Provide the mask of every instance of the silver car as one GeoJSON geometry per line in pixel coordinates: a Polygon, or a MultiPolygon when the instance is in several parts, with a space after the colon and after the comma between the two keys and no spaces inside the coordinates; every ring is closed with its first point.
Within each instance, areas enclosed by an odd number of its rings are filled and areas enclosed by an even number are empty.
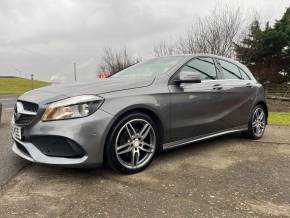
{"type": "Polygon", "coordinates": [[[28,92],[19,97],[15,107],[15,112],[12,119],[13,151],[20,156],[33,162],[56,165],[79,167],[88,167],[97,166],[106,163],[112,168],[122,173],[136,173],[147,167],[159,152],[221,135],[237,132],[250,139],[258,139],[262,137],[267,123],[268,112],[262,85],[258,83],[249,70],[243,65],[230,59],[206,54],[197,54],[156,58],[132,66],[108,78],[88,83],[74,83],[66,85],[58,85],[42,88],[28,92]]]}

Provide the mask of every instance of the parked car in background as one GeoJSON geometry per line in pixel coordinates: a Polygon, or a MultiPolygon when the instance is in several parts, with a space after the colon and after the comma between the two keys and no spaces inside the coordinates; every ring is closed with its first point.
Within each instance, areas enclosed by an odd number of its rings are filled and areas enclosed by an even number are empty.
{"type": "Polygon", "coordinates": [[[266,127],[268,112],[262,85],[258,83],[249,70],[243,65],[231,59],[205,54],[185,55],[156,58],[134,65],[108,78],[88,83],[79,83],[41,88],[24,94],[18,99],[12,121],[14,142],[13,151],[20,156],[33,162],[56,165],[82,167],[98,166],[105,162],[111,167],[122,173],[135,173],[141,171],[149,165],[158,152],[174,148],[195,142],[230,133],[241,132],[243,136],[252,139],[258,139],[262,137],[266,127]]]}

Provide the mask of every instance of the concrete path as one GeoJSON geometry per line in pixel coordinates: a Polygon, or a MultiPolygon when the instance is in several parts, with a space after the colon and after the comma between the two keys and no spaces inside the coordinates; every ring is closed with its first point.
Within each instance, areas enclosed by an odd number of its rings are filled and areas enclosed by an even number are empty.
{"type": "Polygon", "coordinates": [[[265,137],[259,141],[246,140],[237,135],[226,136],[163,153],[156,158],[151,167],[139,174],[127,176],[117,174],[107,169],[79,170],[50,167],[33,164],[23,170],[3,188],[0,194],[0,217],[153,217],[286,217],[290,215],[290,127],[268,126],[265,137]]]}

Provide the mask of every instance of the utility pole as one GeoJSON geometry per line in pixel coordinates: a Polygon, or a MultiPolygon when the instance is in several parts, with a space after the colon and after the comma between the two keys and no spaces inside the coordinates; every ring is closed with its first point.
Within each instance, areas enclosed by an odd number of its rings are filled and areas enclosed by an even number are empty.
{"type": "Polygon", "coordinates": [[[74,80],[77,81],[77,76],[76,73],[77,75],[76,68],[76,63],[75,62],[73,63],[74,67],[74,80]]]}
{"type": "Polygon", "coordinates": [[[31,74],[31,86],[33,90],[34,88],[34,74],[31,74]]]}

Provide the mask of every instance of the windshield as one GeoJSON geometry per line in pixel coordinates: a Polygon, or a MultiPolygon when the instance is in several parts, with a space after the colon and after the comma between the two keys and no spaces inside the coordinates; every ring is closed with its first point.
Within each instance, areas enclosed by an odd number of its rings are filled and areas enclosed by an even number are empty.
{"type": "Polygon", "coordinates": [[[154,76],[158,73],[163,73],[170,69],[171,68],[180,61],[184,57],[163,57],[161,58],[157,58],[148,60],[138,64],[134,65],[123,70],[111,76],[111,78],[128,77],[143,77],[154,76]]]}

